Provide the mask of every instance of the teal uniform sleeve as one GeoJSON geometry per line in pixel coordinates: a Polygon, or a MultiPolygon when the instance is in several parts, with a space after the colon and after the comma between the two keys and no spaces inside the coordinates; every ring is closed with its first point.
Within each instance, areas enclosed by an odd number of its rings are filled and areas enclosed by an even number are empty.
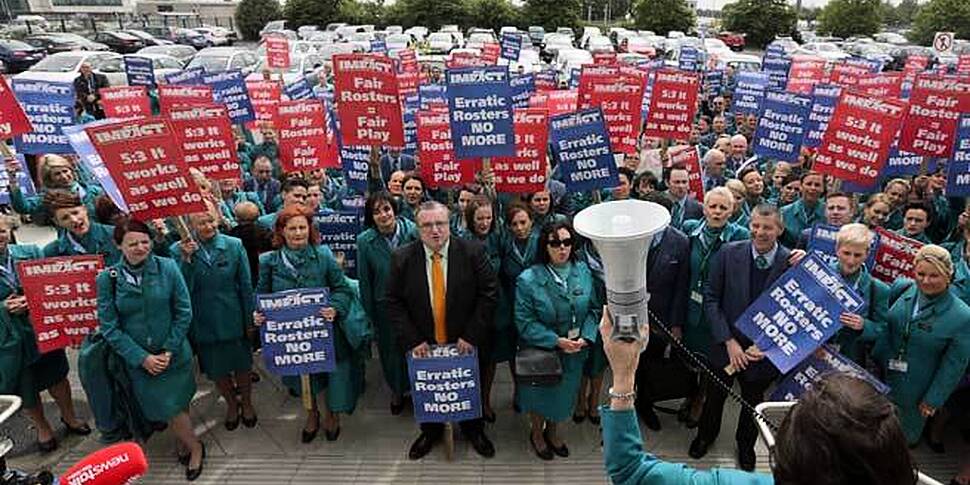
{"type": "Polygon", "coordinates": [[[187,286],[181,274],[176,268],[175,263],[168,260],[160,259],[159,263],[164,269],[167,278],[173,278],[172,292],[170,296],[170,302],[173,321],[171,327],[169,335],[163,347],[166,350],[173,353],[178,351],[186,338],[192,319],[192,312],[191,301],[187,286]]]}
{"type": "Polygon", "coordinates": [[[35,195],[27,197],[20,191],[18,186],[18,190],[11,190],[9,193],[11,207],[20,214],[28,215],[36,213],[41,208],[43,200],[43,193],[42,191],[35,195]]]}
{"type": "Polygon", "coordinates": [[[515,322],[522,341],[530,345],[547,349],[556,349],[559,336],[551,329],[541,323],[536,309],[532,292],[534,285],[529,276],[531,271],[527,269],[517,280],[514,312],[515,322]]]}
{"type": "Polygon", "coordinates": [[[238,261],[236,279],[242,307],[244,326],[248,327],[253,324],[252,317],[255,306],[255,295],[251,279],[251,272],[248,258],[241,241],[235,240],[233,246],[238,261]]]}
{"type": "Polygon", "coordinates": [[[970,356],[970,331],[966,330],[970,325],[970,315],[966,314],[961,315],[957,314],[957,318],[962,320],[960,326],[963,330],[954,335],[943,354],[936,372],[928,389],[923,398],[925,403],[935,408],[941,408],[953,391],[960,380],[965,374],[970,356]]]}

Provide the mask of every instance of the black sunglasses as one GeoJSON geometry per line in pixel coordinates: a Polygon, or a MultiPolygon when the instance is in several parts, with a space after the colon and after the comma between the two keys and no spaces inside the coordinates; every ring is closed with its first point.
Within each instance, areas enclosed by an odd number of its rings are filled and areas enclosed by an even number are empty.
{"type": "Polygon", "coordinates": [[[547,241],[547,245],[553,248],[558,248],[563,246],[568,247],[572,247],[573,243],[573,238],[560,239],[562,240],[557,239],[549,240],[547,241]]]}

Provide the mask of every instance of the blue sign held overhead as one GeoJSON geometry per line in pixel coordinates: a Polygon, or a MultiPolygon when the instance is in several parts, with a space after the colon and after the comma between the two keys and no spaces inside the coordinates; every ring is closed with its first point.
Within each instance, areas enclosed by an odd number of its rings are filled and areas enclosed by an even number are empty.
{"type": "Polygon", "coordinates": [[[947,178],[946,193],[948,197],[963,197],[970,196],[970,114],[963,114],[960,119],[956,136],[956,141],[953,154],[947,165],[947,178]]]}
{"type": "Polygon", "coordinates": [[[769,75],[764,73],[745,71],[736,74],[736,84],[732,101],[731,111],[735,113],[759,113],[761,108],[761,103],[764,98],[767,87],[769,83],[769,75]]]}
{"type": "Polygon", "coordinates": [[[778,91],[782,91],[786,89],[787,85],[789,72],[791,65],[791,60],[786,58],[776,57],[765,58],[762,67],[762,71],[769,74],[769,88],[778,91]]]}
{"type": "MultiPolygon", "coordinates": [[[[891,147],[887,161],[880,174],[880,179],[886,179],[896,177],[918,175],[923,161],[923,156],[899,150],[897,138],[891,147]]],[[[929,174],[936,171],[938,159],[930,157],[927,170],[929,174]]]]}
{"type": "MultiPolygon", "coordinates": [[[[20,193],[25,197],[30,197],[36,195],[36,190],[28,170],[26,169],[27,165],[23,155],[18,153],[15,156],[22,170],[17,172],[17,181],[20,193]]],[[[0,204],[7,205],[11,204],[11,197],[9,189],[9,175],[6,170],[0,170],[0,200],[0,204]]]]}
{"type": "Polygon", "coordinates": [[[155,87],[156,83],[154,70],[152,62],[150,58],[129,55],[124,57],[125,68],[127,80],[129,85],[142,85],[150,88],[155,87]]]}
{"type": "MultiPolygon", "coordinates": [[[[809,238],[806,249],[809,254],[813,254],[832,268],[839,262],[836,253],[836,238],[839,228],[826,224],[816,224],[810,229],[809,238]]],[[[879,239],[878,233],[873,232],[873,237],[868,250],[868,254],[866,264],[867,269],[874,267],[876,251],[878,249],[879,239]]]]}
{"type": "Polygon", "coordinates": [[[507,66],[490,66],[449,69],[446,73],[451,133],[456,159],[463,160],[487,157],[497,157],[514,156],[515,150],[513,124],[513,108],[511,98],[510,77],[507,66]]]}
{"type": "Polygon", "coordinates": [[[550,137],[553,153],[558,163],[568,192],[583,192],[603,188],[616,187],[619,183],[617,166],[610,145],[610,141],[603,114],[599,107],[572,113],[558,115],[550,118],[550,137]]]}
{"type": "Polygon", "coordinates": [[[368,187],[369,165],[370,154],[371,148],[367,146],[340,146],[340,153],[341,163],[346,185],[350,189],[359,193],[365,193],[368,187]]]}
{"type": "Polygon", "coordinates": [[[204,68],[200,67],[193,67],[182,71],[168,74],[164,78],[166,83],[176,85],[201,85],[205,83],[203,79],[205,72],[204,68]]]}
{"type": "Polygon", "coordinates": [[[771,395],[768,401],[793,401],[797,400],[816,383],[829,374],[838,373],[844,373],[866,381],[874,387],[880,394],[889,394],[890,387],[880,381],[850,359],[840,354],[830,345],[826,344],[819,348],[788,373],[780,382],[771,395]]]}
{"type": "Polygon", "coordinates": [[[522,46],[523,38],[520,34],[508,32],[502,35],[500,42],[501,51],[500,52],[500,58],[505,59],[511,62],[518,62],[522,46]]]}
{"type": "Polygon", "coordinates": [[[841,328],[839,317],[843,312],[859,313],[866,303],[859,294],[820,259],[813,255],[806,255],[798,265],[788,270],[739,317],[734,325],[757,346],[780,372],[787,373],[832,336],[841,328]]]}
{"type": "Polygon", "coordinates": [[[93,146],[85,130],[86,128],[110,123],[114,120],[101,120],[82,125],[75,125],[64,128],[64,132],[68,139],[82,166],[96,179],[112,202],[124,212],[129,212],[128,207],[120,191],[100,156],[93,146]]]}
{"type": "Polygon", "coordinates": [[[821,145],[821,141],[841,92],[841,87],[836,85],[820,84],[816,84],[813,89],[812,104],[807,120],[806,131],[803,141],[804,146],[810,148],[816,148],[821,145]]]}
{"type": "Polygon", "coordinates": [[[763,158],[769,158],[791,162],[796,162],[800,153],[805,130],[805,122],[809,114],[812,104],[812,98],[787,92],[768,91],[765,96],[754,136],[753,153],[763,158]]]}
{"type": "Polygon", "coordinates": [[[370,42],[370,52],[374,53],[378,53],[387,54],[387,47],[385,41],[381,39],[372,39],[370,42]]]}
{"type": "Polygon", "coordinates": [[[329,305],[329,290],[325,288],[302,288],[267,294],[257,295],[257,308],[267,319],[260,329],[263,356],[268,370],[275,375],[292,376],[325,372],[331,372],[335,369],[336,359],[334,347],[333,324],[327,321],[320,315],[320,311],[329,305]]]}
{"type": "Polygon", "coordinates": [[[409,351],[407,357],[415,419],[419,423],[436,423],[457,422],[481,418],[481,394],[477,352],[462,355],[455,345],[431,345],[430,356],[425,358],[416,358],[409,351]]]}
{"type": "Polygon", "coordinates": [[[714,96],[718,96],[721,95],[725,81],[725,72],[722,70],[713,70],[705,72],[703,78],[704,90],[714,96]]]}
{"type": "Polygon", "coordinates": [[[691,46],[684,45],[680,49],[678,63],[678,69],[686,71],[698,71],[702,68],[701,54],[699,50],[691,46]]]}
{"type": "Polygon", "coordinates": [[[313,90],[306,78],[302,77],[301,78],[285,86],[284,93],[291,100],[309,99],[313,97],[313,90]]]}
{"type": "Polygon", "coordinates": [[[225,105],[227,109],[229,117],[233,123],[238,124],[256,120],[254,111],[245,82],[245,77],[240,70],[235,70],[206,75],[203,78],[204,84],[211,86],[214,100],[225,105]]]}
{"type": "Polygon", "coordinates": [[[324,214],[317,214],[314,218],[321,236],[321,244],[326,245],[335,256],[342,254],[344,263],[344,272],[352,278],[356,276],[356,238],[362,229],[362,217],[359,211],[337,212],[331,212],[324,214]]]}
{"type": "Polygon", "coordinates": [[[75,121],[74,105],[76,100],[73,84],[55,82],[19,79],[14,78],[12,82],[12,89],[33,127],[33,131],[14,138],[16,152],[24,154],[69,154],[74,152],[62,129],[74,125],[75,121]]]}
{"type": "Polygon", "coordinates": [[[429,109],[433,105],[440,105],[447,106],[448,102],[447,91],[446,85],[442,84],[423,84],[418,86],[418,92],[420,107],[421,110],[429,109]]]}
{"type": "Polygon", "coordinates": [[[511,97],[514,108],[529,108],[529,100],[536,91],[535,84],[535,74],[524,74],[512,78],[510,82],[511,93],[511,97]]]}

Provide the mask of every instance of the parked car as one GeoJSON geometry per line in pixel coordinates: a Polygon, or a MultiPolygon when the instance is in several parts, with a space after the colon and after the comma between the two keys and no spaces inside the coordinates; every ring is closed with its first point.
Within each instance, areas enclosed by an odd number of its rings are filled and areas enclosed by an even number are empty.
{"type": "Polygon", "coordinates": [[[275,20],[266,23],[259,33],[261,38],[264,37],[269,33],[281,31],[286,29],[286,21],[282,20],[275,20]]]}
{"type": "Polygon", "coordinates": [[[187,63],[197,53],[196,49],[190,46],[178,44],[173,44],[169,45],[149,46],[138,51],[136,54],[141,55],[145,54],[154,55],[165,55],[173,57],[177,59],[183,63],[187,63]]]}
{"type": "Polygon", "coordinates": [[[726,44],[731,50],[738,51],[742,51],[746,44],[746,34],[725,31],[718,34],[718,38],[726,44]]]}
{"type": "Polygon", "coordinates": [[[621,40],[619,51],[634,54],[641,54],[650,58],[654,57],[658,54],[656,50],[647,39],[639,36],[627,36],[621,40]]]}
{"type": "Polygon", "coordinates": [[[128,29],[121,31],[143,41],[146,46],[171,45],[175,43],[165,39],[161,39],[156,37],[150,33],[143,30],[133,29],[128,29]]]}
{"type": "Polygon", "coordinates": [[[811,42],[802,45],[796,52],[798,54],[806,54],[820,57],[825,60],[831,62],[843,60],[852,56],[831,42],[811,42]]]}
{"type": "Polygon", "coordinates": [[[548,62],[556,58],[559,50],[575,48],[572,42],[572,37],[562,33],[549,33],[545,35],[541,48],[542,58],[548,62]]]}
{"type": "Polygon", "coordinates": [[[465,48],[482,49],[486,43],[497,43],[495,36],[490,32],[480,32],[474,32],[470,34],[465,45],[465,48]]]}
{"type": "MultiPolygon", "coordinates": [[[[297,81],[302,78],[306,78],[311,85],[315,85],[318,77],[318,71],[322,70],[327,63],[326,59],[317,53],[312,55],[300,56],[291,59],[290,67],[282,71],[278,69],[271,70],[273,79],[281,79],[287,85],[297,81]]],[[[261,60],[257,67],[246,78],[247,81],[259,81],[263,80],[263,71],[265,69],[265,60],[261,60]]]]}
{"type": "Polygon", "coordinates": [[[591,52],[614,52],[614,48],[608,37],[600,35],[601,36],[592,36],[588,38],[584,48],[591,52]]]}
{"type": "Polygon", "coordinates": [[[25,71],[14,76],[15,79],[39,80],[66,83],[71,83],[79,75],[81,63],[87,62],[91,65],[93,71],[105,75],[112,86],[123,85],[127,82],[122,55],[112,52],[73,51],[53,54],[48,56],[25,71]]]}
{"type": "Polygon", "coordinates": [[[133,54],[131,56],[143,57],[151,60],[156,79],[161,80],[166,76],[173,73],[183,71],[185,62],[175,57],[166,54],[152,53],[142,53],[140,50],[139,53],[133,54]]]}
{"type": "Polygon", "coordinates": [[[875,34],[874,39],[878,42],[882,42],[895,45],[904,45],[908,43],[907,37],[895,32],[883,32],[881,33],[875,34]]]}
{"type": "Polygon", "coordinates": [[[388,50],[389,51],[405,49],[411,46],[413,42],[413,39],[410,35],[401,33],[403,34],[394,34],[388,35],[385,39],[385,44],[388,50]]]}
{"type": "Polygon", "coordinates": [[[92,41],[78,35],[69,33],[50,33],[29,36],[23,39],[25,42],[36,47],[44,48],[49,54],[60,52],[83,50],[90,51],[105,51],[109,50],[108,46],[104,44],[92,41]]]}
{"type": "Polygon", "coordinates": [[[191,46],[197,49],[203,49],[207,47],[211,47],[209,40],[201,33],[192,29],[176,29],[172,34],[172,39],[175,43],[185,45],[191,46]]]}
{"type": "Polygon", "coordinates": [[[33,46],[21,41],[10,39],[0,39],[0,61],[3,61],[7,73],[15,73],[23,71],[27,69],[41,60],[46,56],[46,51],[42,48],[33,46]]]}
{"type": "Polygon", "coordinates": [[[528,31],[529,39],[534,46],[540,46],[544,37],[545,33],[545,29],[541,26],[529,26],[528,31]]]}
{"type": "Polygon", "coordinates": [[[95,41],[108,45],[111,50],[122,54],[133,53],[146,46],[146,43],[137,37],[129,34],[118,31],[103,31],[97,33],[94,38],[95,41]]]}
{"type": "Polygon", "coordinates": [[[254,71],[259,61],[258,57],[253,51],[243,49],[228,47],[209,47],[198,52],[185,68],[203,67],[207,73],[221,72],[229,70],[241,70],[245,76],[254,71]]]}
{"type": "Polygon", "coordinates": [[[429,35],[427,40],[428,46],[428,52],[434,54],[446,54],[455,48],[455,42],[451,33],[445,32],[437,32],[429,35]]]}
{"type": "Polygon", "coordinates": [[[197,28],[192,29],[204,35],[213,46],[230,46],[234,43],[236,36],[233,31],[220,27],[197,27],[197,28]]]}
{"type": "Polygon", "coordinates": [[[916,46],[903,46],[890,52],[892,59],[891,63],[884,68],[888,70],[902,71],[909,56],[926,56],[929,60],[927,67],[929,69],[933,68],[939,60],[937,55],[934,49],[928,47],[916,46]]]}

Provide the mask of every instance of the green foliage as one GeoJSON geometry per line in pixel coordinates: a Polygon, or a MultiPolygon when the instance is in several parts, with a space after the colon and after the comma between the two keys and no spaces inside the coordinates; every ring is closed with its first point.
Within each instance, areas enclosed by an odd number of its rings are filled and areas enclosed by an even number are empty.
{"type": "MultiPolygon", "coordinates": [[[[383,24],[385,9],[381,3],[364,1],[360,2],[351,0],[345,0],[340,3],[337,21],[346,22],[353,25],[378,25],[383,24]]],[[[326,24],[321,24],[321,28],[326,24]]]]}
{"type": "Polygon", "coordinates": [[[311,25],[324,26],[329,23],[338,21],[340,9],[341,0],[287,0],[284,9],[284,15],[288,23],[287,27],[294,30],[303,25],[311,25]]]}
{"type": "Polygon", "coordinates": [[[795,10],[784,0],[741,0],[724,6],[722,27],[725,30],[747,34],[746,39],[746,45],[764,47],[779,35],[794,35],[796,28],[797,18],[795,10]]]}
{"type": "Polygon", "coordinates": [[[854,36],[870,36],[880,31],[882,24],[882,18],[883,7],[879,0],[832,0],[824,7],[819,17],[819,26],[818,31],[823,34],[846,38],[854,36]]]}
{"type": "Polygon", "coordinates": [[[526,0],[523,10],[523,24],[541,26],[549,31],[558,27],[568,27],[577,30],[583,16],[581,0],[526,0]]]}
{"type": "Polygon", "coordinates": [[[696,21],[696,15],[684,0],[639,0],[635,7],[635,24],[638,29],[650,30],[659,35],[666,35],[671,29],[687,33],[694,29],[696,21]]]}
{"type": "Polygon", "coordinates": [[[920,7],[916,0],[902,0],[894,9],[894,15],[895,19],[898,23],[895,25],[904,26],[908,26],[912,24],[915,19],[920,7]]]}
{"type": "Polygon", "coordinates": [[[387,9],[385,13],[385,22],[389,25],[401,25],[406,28],[410,26],[424,26],[433,31],[438,30],[442,25],[453,24],[464,25],[468,12],[462,0],[399,0],[387,9]]]}
{"type": "Polygon", "coordinates": [[[470,26],[495,29],[496,34],[501,27],[509,25],[518,26],[521,19],[518,9],[511,4],[508,0],[473,0],[467,3],[467,16],[464,20],[470,26]]]}
{"type": "Polygon", "coordinates": [[[920,7],[913,23],[913,29],[909,35],[910,40],[928,46],[932,41],[936,32],[954,32],[957,38],[966,39],[970,38],[970,0],[932,0],[920,7]]]}
{"type": "Polygon", "coordinates": [[[234,14],[235,22],[245,40],[258,40],[260,31],[268,21],[281,19],[282,15],[279,2],[276,0],[242,0],[238,5],[234,14]]]}

